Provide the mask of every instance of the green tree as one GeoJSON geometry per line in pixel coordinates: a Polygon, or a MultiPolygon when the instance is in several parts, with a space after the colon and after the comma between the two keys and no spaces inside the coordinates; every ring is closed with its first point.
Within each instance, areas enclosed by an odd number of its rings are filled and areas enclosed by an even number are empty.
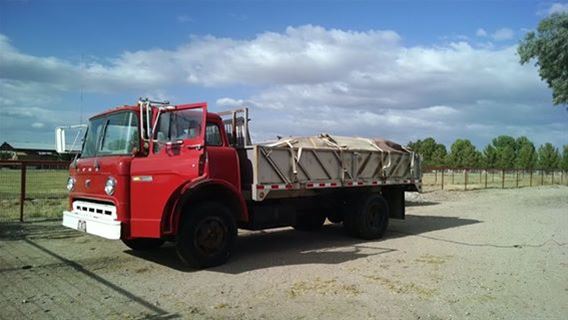
{"type": "Polygon", "coordinates": [[[502,135],[497,137],[492,140],[492,144],[495,149],[496,153],[496,167],[499,168],[506,169],[513,168],[515,163],[516,145],[517,147],[516,141],[512,136],[502,135]]]}
{"type": "Polygon", "coordinates": [[[495,148],[490,144],[484,148],[482,158],[483,166],[488,169],[493,169],[497,167],[497,152],[495,148]]]}
{"type": "Polygon", "coordinates": [[[452,144],[450,153],[448,157],[448,161],[451,166],[458,168],[467,168],[478,167],[480,163],[481,157],[480,152],[476,150],[475,146],[467,139],[458,139],[452,144]]]}
{"type": "Polygon", "coordinates": [[[537,158],[536,151],[534,144],[527,138],[523,136],[516,139],[516,152],[515,167],[519,169],[533,169],[536,165],[537,158]]]}
{"type": "Polygon", "coordinates": [[[437,166],[442,166],[446,165],[447,150],[444,144],[437,144],[435,147],[433,154],[432,152],[432,157],[431,159],[433,164],[437,166]]]}
{"type": "Polygon", "coordinates": [[[564,145],[563,148],[562,160],[561,161],[560,168],[563,170],[568,171],[568,145],[564,145]]]}
{"type": "Polygon", "coordinates": [[[442,144],[437,143],[435,139],[431,137],[429,137],[423,140],[418,140],[415,142],[409,142],[408,145],[412,150],[422,155],[423,161],[423,166],[441,166],[445,164],[445,158],[447,154],[446,147],[442,144]]]}
{"type": "Polygon", "coordinates": [[[416,142],[411,141],[407,143],[407,147],[414,151],[415,152],[419,152],[420,147],[422,142],[419,138],[416,142]]]}
{"type": "Polygon", "coordinates": [[[548,172],[558,168],[560,164],[560,156],[557,148],[556,148],[550,143],[546,143],[540,146],[538,150],[538,165],[540,169],[543,169],[548,172]]]}
{"type": "Polygon", "coordinates": [[[521,42],[518,48],[518,52],[521,64],[527,64],[531,59],[536,59],[536,65],[539,69],[540,77],[546,82],[553,92],[553,103],[556,105],[568,103],[568,13],[557,13],[551,15],[540,22],[536,32],[529,32],[521,42]]]}

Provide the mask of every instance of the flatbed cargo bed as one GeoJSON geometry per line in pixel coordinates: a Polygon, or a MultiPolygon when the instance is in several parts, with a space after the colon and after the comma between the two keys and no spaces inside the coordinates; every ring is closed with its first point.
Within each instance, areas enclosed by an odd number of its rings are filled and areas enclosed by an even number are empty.
{"type": "Polygon", "coordinates": [[[251,144],[248,132],[247,109],[223,113],[233,116],[225,121],[227,131],[231,137],[234,137],[235,145],[239,152],[243,177],[243,190],[250,190],[250,198],[255,201],[261,201],[265,199],[295,197],[300,193],[309,194],[313,190],[332,188],[380,187],[397,185],[407,191],[422,191],[420,156],[405,147],[388,140],[337,136],[326,134],[308,137],[290,137],[269,143],[251,144]],[[243,112],[244,116],[238,117],[235,112],[243,112]]]}

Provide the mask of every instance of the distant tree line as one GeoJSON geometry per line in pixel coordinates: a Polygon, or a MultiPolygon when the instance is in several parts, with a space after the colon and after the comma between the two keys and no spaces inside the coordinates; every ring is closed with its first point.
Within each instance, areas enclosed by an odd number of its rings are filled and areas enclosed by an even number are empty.
{"type": "Polygon", "coordinates": [[[509,169],[543,169],[548,171],[555,170],[568,170],[568,145],[563,146],[562,153],[550,143],[543,144],[537,149],[532,141],[523,136],[518,138],[504,135],[494,138],[481,152],[467,139],[457,139],[451,146],[449,152],[443,144],[439,143],[432,137],[407,143],[409,148],[423,156],[423,166],[447,166],[457,168],[509,169]]]}

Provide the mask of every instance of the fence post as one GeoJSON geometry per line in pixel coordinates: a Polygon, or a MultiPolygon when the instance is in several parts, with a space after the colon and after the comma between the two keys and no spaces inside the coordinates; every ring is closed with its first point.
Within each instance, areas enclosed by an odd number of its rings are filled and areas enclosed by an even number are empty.
{"type": "Polygon", "coordinates": [[[467,190],[468,174],[467,175],[468,169],[464,169],[464,190],[467,190]]]}
{"type": "Polygon", "coordinates": [[[26,190],[26,164],[23,162],[21,162],[21,175],[20,179],[21,184],[20,193],[20,222],[24,222],[24,205],[26,190]]]}
{"type": "Polygon", "coordinates": [[[441,190],[445,189],[444,188],[444,169],[442,169],[441,172],[441,190]]]}
{"type": "Polygon", "coordinates": [[[487,182],[488,175],[487,168],[485,171],[485,189],[487,189],[487,184],[488,180],[487,182]]]}
{"type": "Polygon", "coordinates": [[[452,183],[451,183],[453,186],[454,182],[454,171],[452,168],[452,183]]]}
{"type": "Polygon", "coordinates": [[[556,172],[552,171],[551,174],[551,184],[554,185],[554,173],[556,172]]]}
{"type": "Polygon", "coordinates": [[[504,189],[505,183],[505,169],[502,169],[502,189],[504,189]]]}
{"type": "Polygon", "coordinates": [[[519,169],[516,169],[516,188],[519,188],[519,169]]]}
{"type": "Polygon", "coordinates": [[[530,170],[530,187],[532,187],[533,183],[533,173],[534,169],[532,167],[530,170]]]}
{"type": "Polygon", "coordinates": [[[541,185],[544,185],[544,171],[545,170],[541,169],[541,185]]]}
{"type": "Polygon", "coordinates": [[[435,176],[435,178],[434,185],[438,184],[437,183],[437,174],[438,170],[434,170],[435,176]]]}

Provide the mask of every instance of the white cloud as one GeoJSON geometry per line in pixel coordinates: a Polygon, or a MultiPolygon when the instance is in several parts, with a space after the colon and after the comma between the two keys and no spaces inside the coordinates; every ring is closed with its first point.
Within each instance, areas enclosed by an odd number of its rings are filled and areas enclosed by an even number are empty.
{"type": "MultiPolygon", "coordinates": [[[[19,112],[22,106],[37,107],[37,113],[27,113],[26,123],[45,123],[45,131],[52,127],[53,110],[61,104],[64,92],[77,92],[80,87],[93,94],[119,93],[129,90],[176,102],[168,93],[173,86],[194,88],[213,87],[220,92],[226,89],[229,93],[218,95],[216,105],[224,108],[251,107],[255,137],[265,139],[286,135],[313,134],[324,131],[347,135],[382,136],[403,142],[413,139],[434,136],[447,143],[458,137],[470,138],[481,145],[497,134],[527,134],[559,144],[564,143],[561,132],[566,123],[557,110],[550,107],[550,92],[540,80],[534,66],[519,64],[515,46],[497,47],[479,47],[463,41],[427,46],[405,46],[396,32],[389,30],[349,31],[308,25],[288,28],[283,32],[265,32],[247,40],[206,36],[193,36],[190,41],[172,50],[152,49],[124,53],[115,58],[95,59],[80,65],[55,57],[38,57],[21,52],[12,46],[6,37],[0,36],[0,50],[4,53],[0,62],[1,91],[0,102],[5,119],[23,117],[19,112]]],[[[490,34],[492,38],[503,40],[514,37],[512,30],[504,28],[490,34]]],[[[479,28],[477,36],[490,36],[485,30],[479,28]]]]}
{"type": "Polygon", "coordinates": [[[476,36],[481,38],[490,37],[492,40],[497,41],[503,41],[513,39],[513,38],[515,34],[513,30],[509,28],[503,28],[499,29],[492,33],[490,33],[484,29],[479,27],[476,31],[476,36]]]}
{"type": "Polygon", "coordinates": [[[537,13],[541,15],[546,15],[546,14],[550,15],[556,13],[561,13],[568,12],[568,3],[553,3],[545,10],[541,10],[537,13]]]}
{"type": "Polygon", "coordinates": [[[111,92],[125,88],[146,88],[167,83],[168,79],[166,73],[171,70],[163,70],[159,73],[155,72],[156,65],[147,61],[147,57],[161,58],[162,50],[134,53],[126,52],[118,58],[109,60],[107,64],[95,62],[80,64],[73,64],[68,61],[54,57],[38,57],[22,53],[12,46],[8,38],[0,33],[0,51],[2,55],[0,61],[0,72],[2,79],[37,83],[49,85],[55,89],[66,91],[82,87],[91,92],[111,92]]]}
{"type": "Polygon", "coordinates": [[[491,34],[492,39],[496,41],[500,41],[509,40],[513,38],[514,36],[514,32],[512,29],[508,28],[502,28],[495,31],[495,32],[491,34]]]}
{"type": "Polygon", "coordinates": [[[476,32],[476,36],[481,37],[486,37],[488,35],[486,31],[482,28],[478,28],[476,32]]]}
{"type": "Polygon", "coordinates": [[[229,98],[225,97],[223,98],[217,99],[216,104],[221,107],[226,108],[233,108],[254,107],[258,107],[255,102],[251,100],[237,99],[229,98]]]}
{"type": "Polygon", "coordinates": [[[179,23],[186,23],[195,21],[189,16],[187,15],[178,15],[176,18],[176,19],[178,22],[179,23]]]}

